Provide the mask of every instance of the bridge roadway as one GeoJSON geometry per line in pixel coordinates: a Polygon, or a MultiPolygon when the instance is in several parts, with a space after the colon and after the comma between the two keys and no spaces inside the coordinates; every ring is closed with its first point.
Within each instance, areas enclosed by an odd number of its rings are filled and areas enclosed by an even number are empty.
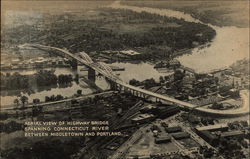
{"type": "Polygon", "coordinates": [[[243,102],[244,102],[243,106],[237,109],[229,110],[215,110],[203,108],[200,108],[199,106],[186,102],[178,100],[177,99],[165,96],[143,89],[130,85],[124,82],[118,77],[105,69],[101,68],[102,65],[96,63],[91,60],[85,60],[73,54],[66,50],[54,47],[37,44],[25,44],[25,46],[37,48],[57,50],[62,52],[74,59],[91,68],[98,72],[110,80],[110,81],[115,83],[118,87],[122,88],[127,91],[131,91],[133,94],[135,91],[135,95],[142,96],[144,97],[147,96],[155,97],[157,101],[165,101],[176,104],[178,106],[184,108],[191,109],[191,110],[195,109],[196,111],[208,114],[212,114],[220,116],[238,116],[242,115],[249,114],[249,102],[245,102],[250,98],[246,98],[247,94],[246,96],[246,92],[243,93],[246,97],[242,98],[243,102]],[[88,61],[92,61],[93,62],[88,62],[88,61]]]}
{"type": "Polygon", "coordinates": [[[85,60],[82,58],[73,54],[68,51],[63,49],[50,46],[48,46],[37,44],[25,44],[24,47],[32,47],[40,49],[44,49],[60,51],[61,52],[76,60],[80,62],[86,66],[91,68],[98,72],[104,76],[108,78],[112,81],[120,80],[119,77],[118,77],[114,75],[109,73],[110,72],[105,71],[102,69],[101,69],[99,64],[93,62],[89,62],[89,60],[85,60]]]}
{"type": "Polygon", "coordinates": [[[160,100],[166,101],[177,104],[177,105],[182,106],[186,108],[192,108],[197,106],[186,102],[185,102],[169,97],[158,94],[150,91],[133,86],[126,83],[121,80],[115,75],[114,75],[107,71],[105,71],[99,68],[97,63],[91,62],[93,63],[90,63],[79,57],[71,53],[66,50],[54,47],[41,45],[39,44],[29,44],[26,46],[31,47],[47,49],[50,49],[60,51],[73,58],[85,65],[89,67],[90,67],[104,76],[110,80],[123,87],[127,89],[128,90],[132,90],[138,92],[142,93],[140,94],[151,96],[156,98],[160,100]]]}

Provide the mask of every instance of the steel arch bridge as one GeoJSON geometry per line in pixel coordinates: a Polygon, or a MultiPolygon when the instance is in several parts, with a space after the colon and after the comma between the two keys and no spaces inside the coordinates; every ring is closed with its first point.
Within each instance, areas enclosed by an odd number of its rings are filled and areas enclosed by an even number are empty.
{"type": "Polygon", "coordinates": [[[183,101],[178,100],[174,98],[155,93],[147,90],[143,89],[130,85],[123,81],[117,76],[113,73],[112,69],[109,66],[102,62],[94,62],[85,52],[81,52],[80,56],[73,54],[66,50],[59,48],[37,44],[26,44],[21,46],[24,47],[35,48],[43,50],[52,50],[61,52],[69,57],[74,59],[88,67],[96,71],[104,76],[114,85],[116,89],[125,91],[130,92],[134,95],[144,98],[147,96],[154,97],[156,101],[167,101],[168,103],[172,103],[180,107],[191,110],[194,109],[199,112],[204,113],[211,115],[228,116],[240,116],[244,114],[249,114],[249,106],[247,107],[248,109],[240,109],[237,111],[222,111],[222,112],[209,109],[205,109],[196,105],[183,101]]]}
{"type": "Polygon", "coordinates": [[[98,62],[101,69],[102,69],[108,73],[111,74],[113,74],[113,70],[106,64],[102,62],[98,62]]]}
{"type": "Polygon", "coordinates": [[[83,59],[88,63],[93,63],[93,61],[89,56],[89,55],[84,52],[80,52],[79,55],[82,59],[83,59]]]}

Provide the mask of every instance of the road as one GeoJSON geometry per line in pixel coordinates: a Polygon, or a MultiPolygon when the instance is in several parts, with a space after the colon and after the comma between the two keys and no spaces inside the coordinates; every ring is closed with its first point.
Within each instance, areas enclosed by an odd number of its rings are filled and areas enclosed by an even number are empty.
{"type": "MultiPolygon", "coordinates": [[[[51,49],[55,50],[60,51],[80,62],[86,66],[90,67],[99,73],[108,78],[112,81],[122,86],[138,92],[151,96],[155,97],[159,99],[175,103],[179,105],[187,108],[191,108],[196,107],[196,105],[178,100],[174,98],[164,96],[150,91],[133,86],[126,83],[121,80],[121,79],[105,68],[102,66],[105,64],[102,64],[96,63],[91,60],[85,60],[82,58],[69,52],[66,50],[54,47],[41,45],[39,44],[25,44],[29,47],[41,48],[46,49],[51,49]]],[[[86,58],[89,59],[89,58],[90,57],[86,58]]]]}
{"type": "MultiPolygon", "coordinates": [[[[35,105],[38,106],[46,106],[55,104],[62,103],[70,101],[74,99],[75,100],[79,100],[87,98],[90,98],[96,96],[109,94],[115,92],[113,91],[106,91],[108,92],[104,92],[95,94],[86,95],[79,97],[73,98],[69,98],[57,101],[50,102],[40,103],[35,105]]],[[[16,109],[15,108],[14,104],[13,106],[3,107],[1,107],[1,112],[3,112],[12,110],[16,109]]],[[[29,105],[25,106],[25,108],[32,108],[34,104],[27,104],[29,105]]]]}
{"type": "Polygon", "coordinates": [[[249,114],[249,91],[247,90],[243,90],[241,91],[240,92],[240,96],[243,104],[242,105],[242,106],[236,109],[222,110],[209,109],[200,107],[201,108],[197,108],[195,109],[201,112],[206,112],[207,114],[211,114],[221,116],[225,116],[232,117],[244,115],[249,114]]]}
{"type": "Polygon", "coordinates": [[[250,113],[249,112],[249,101],[248,103],[249,98],[249,94],[244,91],[241,92],[241,96],[243,101],[243,106],[237,109],[229,110],[222,110],[224,111],[210,109],[199,107],[196,105],[187,102],[181,101],[171,97],[169,97],[159,94],[143,89],[130,85],[124,82],[118,77],[111,72],[109,68],[107,68],[106,64],[103,63],[93,62],[87,54],[83,54],[82,58],[78,56],[73,54],[66,50],[54,47],[41,45],[39,44],[27,44],[23,46],[25,46],[38,48],[45,49],[50,49],[59,51],[64,53],[74,59],[91,68],[98,72],[107,78],[111,81],[115,82],[117,84],[134,91],[139,92],[145,95],[151,96],[159,99],[165,101],[171,102],[176,104],[180,107],[186,108],[191,110],[194,109],[199,112],[205,113],[211,115],[211,114],[219,116],[226,116],[230,117],[239,116],[250,113]]]}

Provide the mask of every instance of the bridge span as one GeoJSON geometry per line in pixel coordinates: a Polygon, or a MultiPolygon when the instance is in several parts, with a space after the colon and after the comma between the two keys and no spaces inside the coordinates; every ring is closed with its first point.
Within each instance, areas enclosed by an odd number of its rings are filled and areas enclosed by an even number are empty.
{"type": "Polygon", "coordinates": [[[244,104],[242,108],[239,108],[239,110],[222,110],[224,111],[200,108],[199,106],[186,102],[178,100],[174,98],[166,96],[156,93],[143,89],[130,85],[121,80],[119,77],[112,73],[112,69],[107,65],[104,63],[98,62],[94,62],[86,53],[82,52],[81,51],[80,56],[76,54],[76,55],[69,52],[69,51],[59,48],[37,44],[26,44],[21,47],[28,47],[40,49],[45,50],[49,50],[58,51],[76,60],[91,69],[101,74],[106,77],[106,79],[110,82],[111,86],[111,89],[113,89],[132,93],[134,95],[140,97],[145,98],[149,96],[155,98],[155,102],[159,101],[171,103],[183,108],[191,110],[195,110],[202,113],[211,114],[209,115],[214,114],[220,116],[238,116],[249,113],[249,106],[248,104],[244,104]]]}

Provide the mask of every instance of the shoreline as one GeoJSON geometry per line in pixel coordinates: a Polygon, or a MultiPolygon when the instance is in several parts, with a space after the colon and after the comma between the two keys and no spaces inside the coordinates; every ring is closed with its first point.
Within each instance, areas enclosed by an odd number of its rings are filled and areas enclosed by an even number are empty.
{"type": "MultiPolygon", "coordinates": [[[[204,4],[208,4],[208,8],[209,8],[209,4],[207,3],[214,3],[210,1],[196,1],[198,3],[191,6],[186,4],[194,1],[189,1],[183,0],[175,2],[176,4],[180,4],[180,5],[176,5],[174,4],[170,1],[157,1],[158,3],[162,3],[162,5],[158,6],[150,2],[154,2],[151,0],[152,1],[144,2],[140,4],[135,1],[121,1],[121,4],[124,5],[140,7],[144,6],[145,7],[155,8],[160,9],[167,9],[175,11],[183,12],[183,13],[191,16],[196,19],[199,19],[202,23],[207,24],[208,24],[219,27],[229,27],[234,26],[240,28],[250,28],[250,27],[249,23],[245,23],[245,21],[249,21],[249,17],[248,15],[248,19],[241,19],[241,23],[240,21],[236,21],[235,17],[229,17],[229,19],[223,19],[225,18],[224,16],[228,17],[228,13],[222,13],[216,16],[212,14],[211,17],[216,17],[219,19],[205,19],[210,16],[205,14],[211,14],[211,12],[218,12],[218,9],[211,7],[212,9],[216,9],[213,11],[213,10],[209,10],[205,7],[203,8],[205,11],[203,12],[199,12],[199,6],[204,2],[204,4]],[[165,7],[164,5],[169,5],[169,7],[165,7]],[[210,12],[206,13],[204,12],[206,11],[210,11],[210,12]],[[182,7],[181,4],[182,3],[184,3],[182,7]]],[[[218,2],[226,3],[226,1],[220,1],[218,2]]],[[[235,10],[230,11],[234,13],[235,10]]],[[[248,2],[246,1],[241,1],[244,2],[248,2]]],[[[228,9],[230,8],[225,8],[228,9]]]]}

